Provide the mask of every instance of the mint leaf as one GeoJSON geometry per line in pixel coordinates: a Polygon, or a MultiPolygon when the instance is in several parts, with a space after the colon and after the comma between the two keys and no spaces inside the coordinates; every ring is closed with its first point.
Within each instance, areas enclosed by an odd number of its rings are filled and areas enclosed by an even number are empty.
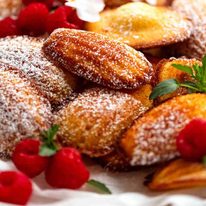
{"type": "Polygon", "coordinates": [[[47,130],[42,131],[41,136],[41,138],[42,144],[40,148],[39,155],[44,156],[51,156],[55,154],[58,149],[58,148],[55,142],[56,135],[59,129],[59,126],[57,125],[53,125],[52,127],[47,130]]]}
{"type": "Polygon", "coordinates": [[[48,157],[54,155],[56,153],[56,149],[52,149],[46,146],[47,145],[42,145],[40,148],[40,150],[39,155],[44,157],[48,157]]]}
{"type": "Polygon", "coordinates": [[[164,81],[160,83],[153,89],[152,93],[151,93],[149,98],[151,99],[155,99],[160,96],[171,93],[177,90],[180,86],[178,82],[176,82],[178,81],[174,79],[170,79],[165,81],[164,81]]]}
{"type": "Polygon", "coordinates": [[[107,194],[112,194],[112,193],[106,185],[96,180],[92,179],[88,181],[87,184],[92,187],[97,189],[101,192],[107,194]]]}
{"type": "Polygon", "coordinates": [[[204,156],[202,160],[202,162],[206,167],[206,156],[204,156]]]}
{"type": "Polygon", "coordinates": [[[172,66],[179,70],[183,71],[191,75],[193,75],[193,71],[191,67],[179,64],[172,64],[172,66]]]}

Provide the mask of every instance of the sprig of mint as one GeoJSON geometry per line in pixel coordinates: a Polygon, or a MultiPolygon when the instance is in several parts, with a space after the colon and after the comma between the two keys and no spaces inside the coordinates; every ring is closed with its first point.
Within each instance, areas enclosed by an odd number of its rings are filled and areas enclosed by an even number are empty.
{"type": "Polygon", "coordinates": [[[58,148],[54,141],[57,133],[59,129],[59,126],[57,125],[53,125],[52,127],[47,130],[42,131],[40,135],[42,143],[42,145],[41,145],[39,154],[42,156],[51,156],[55,154],[57,152],[58,148]]]}
{"type": "Polygon", "coordinates": [[[150,99],[155,99],[166,94],[169,94],[175,91],[179,88],[181,87],[189,89],[188,90],[188,92],[193,93],[198,92],[202,93],[206,93],[206,55],[205,55],[202,60],[202,66],[195,64],[191,67],[179,64],[172,64],[173,67],[186,73],[190,76],[191,80],[192,81],[187,81],[180,83],[178,80],[174,79],[164,80],[166,81],[161,82],[155,87],[150,95],[150,99]]]}
{"type": "Polygon", "coordinates": [[[88,185],[98,190],[102,193],[107,194],[112,194],[112,193],[108,187],[103,183],[99,181],[92,179],[91,179],[87,182],[87,186],[88,185]]]}

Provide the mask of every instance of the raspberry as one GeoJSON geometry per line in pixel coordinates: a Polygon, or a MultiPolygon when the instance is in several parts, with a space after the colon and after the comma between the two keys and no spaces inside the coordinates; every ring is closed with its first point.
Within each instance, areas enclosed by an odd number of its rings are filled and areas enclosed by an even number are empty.
{"type": "Polygon", "coordinates": [[[21,173],[13,171],[3,171],[5,172],[0,172],[0,201],[5,202],[21,205],[25,205],[28,201],[32,193],[32,186],[31,182],[28,177],[21,173]]]}
{"type": "Polygon", "coordinates": [[[28,5],[32,3],[38,2],[44,4],[49,8],[52,8],[54,1],[55,0],[22,0],[22,1],[24,5],[28,5]]]}
{"type": "Polygon", "coordinates": [[[17,24],[16,20],[13,19],[9,17],[6,18],[0,21],[0,38],[8,36],[17,35],[19,34],[19,32],[17,28],[17,24]]]}
{"type": "Polygon", "coordinates": [[[43,157],[39,155],[39,151],[40,143],[38,140],[30,139],[26,139],[17,144],[13,154],[12,159],[14,163],[17,168],[18,169],[28,176],[32,178],[38,175],[45,170],[46,167],[49,159],[48,157],[43,157]]]}
{"type": "Polygon", "coordinates": [[[77,17],[76,11],[69,7],[65,6],[61,6],[54,12],[49,15],[47,21],[47,32],[50,33],[56,29],[59,28],[64,28],[77,29],[81,29],[83,26],[84,22],[77,17]]]}
{"type": "Polygon", "coordinates": [[[29,34],[27,35],[37,36],[42,34],[45,33],[46,24],[46,20],[49,14],[48,8],[43,4],[41,3],[33,3],[23,9],[20,13],[17,22],[18,27],[22,32],[24,34],[29,34]]]}
{"type": "Polygon", "coordinates": [[[202,159],[205,154],[206,156],[206,121],[202,119],[194,119],[180,132],[178,137],[177,138],[176,142],[177,148],[181,155],[183,159],[194,161],[198,161],[202,159]]]}
{"type": "Polygon", "coordinates": [[[84,183],[88,181],[89,175],[89,173],[87,169],[83,163],[80,155],[78,151],[75,149],[67,147],[68,148],[63,148],[56,153],[51,159],[45,172],[46,182],[47,180],[48,184],[54,187],[59,188],[63,188],[76,189],[81,187],[84,183]]]}

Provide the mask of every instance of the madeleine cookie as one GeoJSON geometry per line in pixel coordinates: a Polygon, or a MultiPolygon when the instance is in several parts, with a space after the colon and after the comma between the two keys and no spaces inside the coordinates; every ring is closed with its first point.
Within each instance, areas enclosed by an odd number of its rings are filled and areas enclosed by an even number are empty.
{"type": "Polygon", "coordinates": [[[0,63],[0,159],[5,159],[11,156],[13,150],[16,143],[25,138],[38,137],[41,131],[49,128],[52,119],[51,108],[49,103],[46,99],[42,97],[40,92],[35,88],[35,84],[31,83],[19,70],[11,67],[4,63],[0,63]]]}
{"type": "Polygon", "coordinates": [[[180,159],[173,161],[156,172],[154,174],[151,180],[149,180],[148,185],[149,189],[156,191],[164,191],[178,189],[186,189],[196,187],[205,187],[206,185],[206,169],[204,164],[197,162],[185,161],[181,159],[180,159]]]}
{"type": "Polygon", "coordinates": [[[48,58],[54,62],[54,63],[62,68],[66,69],[70,72],[98,84],[115,89],[134,89],[138,88],[144,84],[149,83],[153,75],[152,65],[147,60],[142,53],[135,50],[128,46],[116,41],[112,40],[105,36],[96,33],[69,29],[59,29],[54,32],[51,35],[44,44],[43,49],[48,58]]]}
{"type": "Polygon", "coordinates": [[[118,138],[121,136],[122,132],[130,126],[134,120],[144,113],[144,112],[150,108],[139,100],[131,95],[126,93],[100,88],[93,88],[87,90],[81,94],[73,101],[69,102],[69,104],[64,108],[57,113],[56,118],[55,124],[60,125],[59,140],[63,145],[76,147],[81,152],[90,156],[91,157],[95,157],[104,156],[112,152],[116,146],[118,138]]]}
{"type": "MultiPolygon", "coordinates": [[[[191,80],[191,77],[186,73],[180,70],[179,70],[172,66],[174,64],[180,64],[182,65],[191,67],[196,64],[199,65],[203,64],[199,61],[195,59],[191,59],[181,58],[178,59],[172,58],[170,59],[164,59],[159,62],[156,67],[156,75],[155,85],[166,80],[173,79],[175,79],[182,83],[186,81],[191,80]]],[[[178,96],[189,93],[187,92],[189,91],[185,88],[181,88],[183,87],[179,88],[174,92],[170,94],[164,95],[160,97],[158,97],[156,102],[160,103],[170,98],[177,96],[178,96]]]]}
{"type": "Polygon", "coordinates": [[[174,0],[173,4],[172,5],[173,9],[180,13],[181,13],[190,18],[193,26],[193,29],[191,37],[187,40],[182,43],[180,43],[176,45],[172,48],[174,56],[175,55],[182,55],[186,56],[190,58],[196,58],[201,60],[202,58],[206,53],[206,4],[206,0],[174,0]]]}
{"type": "Polygon", "coordinates": [[[43,43],[44,39],[24,36],[17,37],[9,37],[0,39],[0,61],[7,63],[17,68],[23,72],[29,79],[35,81],[38,88],[44,95],[53,104],[58,104],[64,100],[72,94],[74,90],[77,86],[78,79],[74,77],[68,72],[64,72],[60,69],[56,67],[50,62],[45,58],[44,54],[41,50],[43,43]]]}
{"type": "Polygon", "coordinates": [[[155,7],[145,3],[137,2],[135,3],[129,3],[118,8],[117,9],[109,10],[102,12],[100,21],[95,23],[89,23],[85,26],[87,30],[103,34],[113,39],[118,40],[131,46],[137,49],[141,49],[157,47],[171,44],[182,41],[190,37],[192,28],[189,20],[176,12],[167,7],[155,7]]]}
{"type": "Polygon", "coordinates": [[[149,165],[166,161],[178,156],[179,154],[176,148],[176,138],[179,133],[192,119],[197,118],[206,118],[206,103],[205,105],[206,98],[206,94],[190,94],[182,96],[176,97],[154,108],[147,113],[141,118],[137,119],[134,123],[131,128],[126,131],[121,140],[121,147],[126,153],[130,159],[131,166],[142,165],[149,165]]]}

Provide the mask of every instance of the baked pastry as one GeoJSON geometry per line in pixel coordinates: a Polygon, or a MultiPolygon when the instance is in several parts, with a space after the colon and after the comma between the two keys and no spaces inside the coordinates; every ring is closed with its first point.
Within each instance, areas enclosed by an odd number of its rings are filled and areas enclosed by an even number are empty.
{"type": "Polygon", "coordinates": [[[185,160],[179,159],[169,163],[168,165],[158,170],[153,176],[151,180],[149,180],[148,185],[149,189],[157,191],[164,191],[169,190],[180,189],[196,187],[205,187],[206,185],[206,172],[205,165],[199,162],[183,161],[185,160]]]}
{"type": "Polygon", "coordinates": [[[105,2],[106,6],[111,8],[118,7],[124,4],[131,2],[144,2],[152,5],[159,6],[167,6],[171,5],[171,4],[173,0],[105,0],[105,2]]]}
{"type": "Polygon", "coordinates": [[[167,161],[179,156],[179,154],[176,148],[176,143],[175,139],[178,134],[192,119],[197,118],[206,118],[206,107],[205,103],[206,99],[206,94],[189,94],[177,97],[176,97],[154,108],[147,113],[141,118],[137,119],[133,125],[126,131],[121,140],[121,146],[130,159],[130,164],[134,166],[137,165],[149,165],[162,162],[167,161]]]}
{"type": "Polygon", "coordinates": [[[67,70],[76,75],[101,85],[116,89],[134,89],[138,88],[144,84],[149,83],[153,75],[152,65],[147,60],[142,53],[135,50],[128,46],[102,35],[96,33],[69,29],[58,29],[52,33],[44,44],[43,49],[48,58],[54,62],[58,66],[67,70]]]}
{"type": "Polygon", "coordinates": [[[35,88],[35,84],[31,83],[19,70],[9,66],[9,65],[0,62],[0,159],[5,159],[10,157],[16,143],[23,139],[23,138],[38,137],[41,131],[49,128],[52,120],[51,108],[49,103],[46,99],[42,97],[40,92],[35,88]]]}
{"type": "Polygon", "coordinates": [[[16,15],[18,14],[23,5],[22,4],[22,0],[0,0],[0,18],[3,17],[1,18],[9,16],[16,15]]]}
{"type": "MultiPolygon", "coordinates": [[[[164,59],[159,62],[156,67],[156,73],[155,78],[156,76],[155,85],[156,85],[159,83],[169,79],[175,79],[182,83],[186,81],[192,80],[191,79],[191,78],[188,74],[184,72],[179,70],[172,66],[174,64],[179,64],[191,67],[196,64],[199,65],[203,64],[199,61],[195,59],[191,59],[181,58],[178,59],[172,58],[168,59],[164,59]]],[[[156,102],[160,103],[170,98],[177,96],[178,96],[189,93],[187,92],[189,91],[185,88],[180,87],[174,92],[170,94],[164,95],[160,97],[158,97],[156,102]]]]}
{"type": "Polygon", "coordinates": [[[76,147],[81,152],[90,156],[91,157],[97,157],[104,156],[110,153],[115,149],[118,138],[119,138],[124,130],[130,126],[135,119],[141,115],[147,110],[149,109],[148,104],[144,105],[144,96],[142,99],[140,98],[134,97],[130,94],[112,90],[100,88],[91,88],[80,94],[77,98],[72,101],[64,108],[57,113],[56,118],[55,124],[58,124],[60,126],[59,135],[59,142],[63,145],[76,147]]]}
{"type": "Polygon", "coordinates": [[[190,21],[186,18],[174,11],[167,7],[155,7],[145,3],[137,2],[135,3],[129,3],[122,6],[116,9],[111,10],[107,10],[102,12],[100,21],[94,23],[90,23],[86,24],[86,29],[90,31],[97,32],[108,36],[113,39],[118,40],[131,46],[137,49],[151,48],[171,44],[182,41],[190,37],[192,27],[190,21]]]}
{"type": "Polygon", "coordinates": [[[67,72],[64,72],[60,69],[56,67],[46,59],[41,49],[44,39],[42,38],[38,38],[23,36],[17,37],[9,37],[0,39],[0,61],[7,63],[21,70],[27,77],[35,82],[38,88],[49,100],[53,105],[58,104],[64,100],[73,93],[74,90],[77,86],[77,79],[67,72]]]}
{"type": "Polygon", "coordinates": [[[206,0],[174,0],[173,4],[172,5],[173,9],[180,13],[182,13],[190,18],[193,26],[193,29],[191,37],[187,40],[182,43],[176,45],[172,48],[174,56],[183,55],[190,58],[196,58],[200,60],[202,59],[202,58],[206,53],[206,9],[205,11],[206,5],[206,0]]]}

